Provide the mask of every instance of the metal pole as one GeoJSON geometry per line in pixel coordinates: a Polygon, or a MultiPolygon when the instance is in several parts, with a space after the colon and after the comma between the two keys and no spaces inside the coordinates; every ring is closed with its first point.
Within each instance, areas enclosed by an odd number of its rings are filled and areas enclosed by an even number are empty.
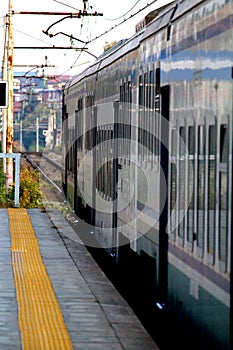
{"type": "Polygon", "coordinates": [[[37,116],[36,121],[36,152],[39,152],[39,119],[37,116]]]}
{"type": "Polygon", "coordinates": [[[19,207],[19,196],[20,180],[20,154],[15,154],[15,195],[14,199],[15,203],[15,207],[19,207]]]}
{"type": "Polygon", "coordinates": [[[55,104],[55,100],[53,103],[53,148],[57,147],[56,146],[56,113],[55,104]]]}
{"type": "Polygon", "coordinates": [[[22,152],[23,139],[22,138],[22,120],[20,120],[20,152],[22,152]]]}
{"type": "MultiPolygon", "coordinates": [[[[13,27],[12,14],[13,10],[12,3],[13,0],[9,0],[9,16],[8,39],[8,55],[7,59],[8,65],[8,74],[9,96],[9,100],[7,120],[7,124],[6,147],[6,152],[9,153],[13,153],[13,67],[14,51],[13,30],[12,25],[13,27]]],[[[13,162],[12,158],[7,158],[6,170],[7,182],[7,187],[11,186],[13,182],[13,162]]]]}

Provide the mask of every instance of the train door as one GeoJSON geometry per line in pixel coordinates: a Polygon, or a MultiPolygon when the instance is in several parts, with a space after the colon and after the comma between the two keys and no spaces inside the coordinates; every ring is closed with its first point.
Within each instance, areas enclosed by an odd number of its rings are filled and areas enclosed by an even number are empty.
{"type": "Polygon", "coordinates": [[[160,168],[161,173],[160,180],[160,208],[159,231],[159,257],[158,264],[159,262],[158,271],[158,301],[157,306],[162,307],[166,303],[167,295],[167,287],[168,265],[168,261],[167,257],[168,251],[168,238],[166,228],[167,228],[168,214],[168,161],[169,153],[168,149],[169,131],[169,104],[170,86],[166,85],[160,88],[160,93],[156,97],[157,111],[159,108],[160,120],[160,168]]]}

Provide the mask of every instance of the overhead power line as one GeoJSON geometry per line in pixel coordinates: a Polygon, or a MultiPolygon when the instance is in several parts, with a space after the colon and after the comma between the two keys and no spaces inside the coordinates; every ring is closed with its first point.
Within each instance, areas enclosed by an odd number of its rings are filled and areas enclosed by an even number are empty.
{"type": "Polygon", "coordinates": [[[53,1],[63,5],[70,8],[77,10],[78,10],[78,9],[67,4],[57,0],[53,0],[53,1]]]}
{"type": "Polygon", "coordinates": [[[116,28],[125,23],[141,12],[149,7],[158,1],[159,0],[153,0],[142,8],[138,10],[138,11],[133,14],[132,14],[127,18],[123,20],[119,23],[112,27],[107,30],[94,38],[87,43],[90,43],[96,40],[105,35],[116,28]]]}
{"type": "Polygon", "coordinates": [[[120,16],[116,18],[111,18],[113,19],[109,18],[104,18],[105,20],[112,21],[118,20],[124,17],[130,12],[134,9],[141,0],[138,0],[127,12],[122,15],[120,15],[120,16]]]}

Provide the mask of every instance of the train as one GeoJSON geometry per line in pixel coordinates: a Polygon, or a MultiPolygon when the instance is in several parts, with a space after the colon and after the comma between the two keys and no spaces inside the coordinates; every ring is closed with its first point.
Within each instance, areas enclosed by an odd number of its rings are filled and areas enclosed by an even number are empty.
{"type": "MultiPolygon", "coordinates": [[[[89,244],[89,237],[93,237],[113,261],[138,279],[138,300],[144,298],[150,300],[150,306],[163,321],[163,330],[168,340],[170,329],[176,329],[176,338],[181,341],[188,334],[184,348],[193,348],[218,349],[232,349],[232,245],[232,149],[233,45],[233,0],[179,0],[153,11],[138,25],[134,35],[119,42],[101,55],[81,73],[71,79],[64,88],[63,95],[62,183],[66,198],[75,213],[86,224],[84,243],[89,244]],[[137,264],[130,263],[129,257],[136,258],[137,264]]],[[[158,327],[159,321],[150,327],[158,327]]]]}

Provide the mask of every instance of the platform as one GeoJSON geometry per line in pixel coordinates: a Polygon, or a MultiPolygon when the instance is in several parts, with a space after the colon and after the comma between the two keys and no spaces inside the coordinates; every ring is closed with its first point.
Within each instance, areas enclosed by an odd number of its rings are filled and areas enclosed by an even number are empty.
{"type": "Polygon", "coordinates": [[[43,212],[39,209],[0,209],[0,350],[7,350],[50,350],[70,349],[85,350],[116,350],[120,349],[131,350],[149,350],[158,349],[156,344],[146,331],[130,307],[110,282],[82,243],[77,241],[77,235],[58,210],[50,210],[43,212]]]}

